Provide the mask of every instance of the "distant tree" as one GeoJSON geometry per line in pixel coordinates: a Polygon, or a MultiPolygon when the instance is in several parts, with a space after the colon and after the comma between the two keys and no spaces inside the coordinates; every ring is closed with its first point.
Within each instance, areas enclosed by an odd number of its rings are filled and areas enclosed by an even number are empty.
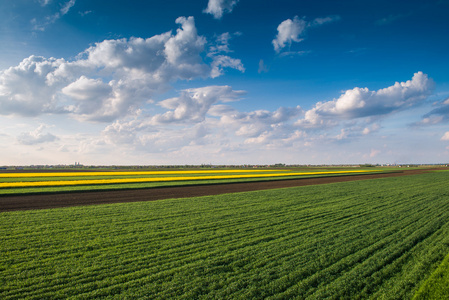
{"type": "Polygon", "coordinates": [[[277,163],[272,166],[276,167],[285,167],[285,164],[281,163],[277,163]]]}
{"type": "Polygon", "coordinates": [[[360,165],[360,167],[376,167],[376,165],[371,164],[368,163],[360,165]]]}

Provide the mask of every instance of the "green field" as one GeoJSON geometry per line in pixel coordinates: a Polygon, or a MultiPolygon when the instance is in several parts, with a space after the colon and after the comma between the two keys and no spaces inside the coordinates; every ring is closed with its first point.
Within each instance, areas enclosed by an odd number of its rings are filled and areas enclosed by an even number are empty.
{"type": "Polygon", "coordinates": [[[449,172],[435,172],[427,174],[322,185],[192,198],[28,211],[0,213],[0,299],[52,299],[68,297],[74,299],[104,298],[115,299],[305,299],[349,299],[365,298],[378,299],[410,299],[419,288],[425,285],[449,253],[449,172]]]}
{"type": "Polygon", "coordinates": [[[438,299],[449,299],[449,254],[446,257],[436,270],[434,271],[430,277],[420,288],[414,296],[413,300],[438,299]]]}

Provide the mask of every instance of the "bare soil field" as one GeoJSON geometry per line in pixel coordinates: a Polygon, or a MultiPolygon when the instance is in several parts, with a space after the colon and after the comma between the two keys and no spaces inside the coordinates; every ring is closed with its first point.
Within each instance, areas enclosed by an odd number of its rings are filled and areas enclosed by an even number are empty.
{"type": "Polygon", "coordinates": [[[401,176],[419,174],[437,169],[422,169],[404,170],[392,173],[376,174],[333,176],[317,178],[295,179],[291,179],[268,181],[202,185],[171,187],[165,187],[142,189],[115,190],[107,191],[90,191],[63,193],[28,195],[0,196],[0,212],[37,209],[44,209],[75,206],[144,201],[152,201],[171,198],[181,198],[251,191],[312,185],[342,182],[349,181],[401,176]]]}

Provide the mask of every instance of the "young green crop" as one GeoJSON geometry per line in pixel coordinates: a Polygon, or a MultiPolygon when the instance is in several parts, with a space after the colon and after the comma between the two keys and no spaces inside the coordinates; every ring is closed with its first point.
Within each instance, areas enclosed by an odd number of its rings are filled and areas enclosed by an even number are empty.
{"type": "Polygon", "coordinates": [[[414,300],[427,299],[449,299],[449,254],[446,257],[436,270],[434,271],[427,281],[425,281],[414,296],[413,298],[414,300]]]}
{"type": "Polygon", "coordinates": [[[228,299],[237,298],[242,299],[341,298],[406,299],[411,297],[419,285],[427,279],[449,252],[449,172],[442,172],[392,178],[194,198],[30,211],[0,213],[0,298],[13,299],[71,298],[75,299],[96,298],[196,299],[207,298],[228,299]]]}

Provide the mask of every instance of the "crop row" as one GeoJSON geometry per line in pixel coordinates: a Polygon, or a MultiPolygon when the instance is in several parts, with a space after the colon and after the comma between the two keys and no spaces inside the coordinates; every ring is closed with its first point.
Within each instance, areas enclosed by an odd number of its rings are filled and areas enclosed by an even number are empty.
{"type": "Polygon", "coordinates": [[[427,280],[420,288],[415,294],[413,298],[414,300],[427,299],[449,299],[449,255],[447,255],[443,261],[427,280]]]}
{"type": "Polygon", "coordinates": [[[240,169],[238,170],[231,169],[227,170],[200,170],[178,171],[171,171],[167,170],[161,171],[118,171],[96,172],[28,172],[6,173],[0,173],[0,178],[20,178],[33,177],[31,178],[40,177],[63,177],[86,176],[119,176],[140,175],[138,176],[147,175],[172,175],[199,174],[208,174],[212,173],[216,174],[225,173],[254,173],[271,172],[269,173],[278,172],[284,172],[289,170],[264,169],[260,170],[255,169],[249,170],[240,169]]]}
{"type": "Polygon", "coordinates": [[[123,178],[101,179],[79,180],[70,180],[30,181],[4,182],[0,182],[0,188],[32,187],[55,186],[86,185],[113,184],[131,183],[154,182],[186,181],[203,180],[237,179],[250,178],[284,177],[311,175],[325,175],[346,174],[363,173],[368,171],[329,171],[325,172],[317,172],[309,173],[299,172],[279,173],[257,174],[220,175],[192,176],[165,177],[133,178],[123,178]]]}
{"type": "Polygon", "coordinates": [[[449,172],[428,174],[382,179],[204,197],[146,202],[5,213],[0,214],[0,297],[11,299],[33,299],[70,297],[77,299],[100,297],[116,298],[187,299],[212,298],[228,299],[351,298],[402,299],[409,298],[449,252],[449,172]]]}

